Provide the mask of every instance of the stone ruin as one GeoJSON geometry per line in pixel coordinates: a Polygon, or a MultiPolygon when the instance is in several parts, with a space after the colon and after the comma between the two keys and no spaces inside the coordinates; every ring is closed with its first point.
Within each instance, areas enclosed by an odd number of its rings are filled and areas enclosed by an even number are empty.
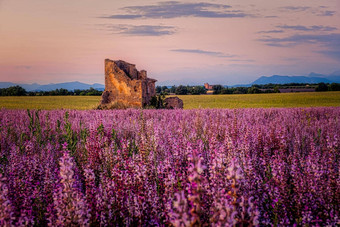
{"type": "Polygon", "coordinates": [[[151,98],[156,95],[155,84],[157,80],[153,79],[147,77],[147,72],[144,70],[138,71],[135,65],[121,60],[115,61],[109,59],[105,59],[105,89],[103,93],[101,98],[101,102],[99,108],[103,109],[118,108],[126,108],[130,107],[139,108],[145,107],[145,106],[150,104],[151,98]]]}
{"type": "Polygon", "coordinates": [[[183,101],[177,97],[169,97],[164,100],[166,110],[167,109],[183,109],[183,101]]]}
{"type": "MultiPolygon", "coordinates": [[[[108,109],[133,108],[141,108],[150,105],[152,98],[156,95],[155,82],[158,81],[147,77],[147,72],[144,70],[138,71],[135,65],[121,60],[114,61],[109,59],[105,59],[105,89],[101,97],[101,101],[98,107],[100,109],[108,109]]],[[[171,109],[183,108],[183,101],[177,97],[169,97],[164,100],[164,108],[171,109]]]]}

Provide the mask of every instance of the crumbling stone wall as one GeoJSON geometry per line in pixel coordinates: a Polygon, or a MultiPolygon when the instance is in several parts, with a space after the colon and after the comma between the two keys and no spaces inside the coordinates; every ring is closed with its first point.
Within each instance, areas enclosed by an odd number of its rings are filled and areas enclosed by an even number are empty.
{"type": "Polygon", "coordinates": [[[135,65],[126,62],[121,60],[115,61],[109,59],[105,59],[105,91],[103,92],[100,107],[107,107],[115,103],[119,103],[126,107],[135,107],[140,108],[146,105],[150,104],[151,97],[156,95],[155,84],[156,80],[147,77],[147,72],[144,70],[138,71],[135,65]]]}
{"type": "Polygon", "coordinates": [[[176,96],[177,97],[169,97],[164,100],[166,110],[167,109],[183,109],[183,101],[176,96]]]}

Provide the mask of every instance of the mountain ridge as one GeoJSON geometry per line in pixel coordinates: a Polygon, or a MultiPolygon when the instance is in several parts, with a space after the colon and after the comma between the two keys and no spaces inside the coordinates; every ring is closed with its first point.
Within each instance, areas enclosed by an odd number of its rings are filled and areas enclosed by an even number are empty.
{"type": "Polygon", "coordinates": [[[251,83],[247,84],[241,84],[230,86],[233,87],[249,87],[256,84],[260,85],[269,84],[279,84],[300,83],[306,83],[311,84],[322,83],[340,83],[340,71],[336,71],[331,74],[328,75],[311,72],[308,76],[292,76],[282,75],[262,76],[260,77],[251,83]]]}
{"type": "Polygon", "coordinates": [[[317,77],[297,76],[289,76],[273,75],[273,76],[266,77],[268,76],[263,76],[253,82],[252,84],[260,84],[258,85],[267,84],[279,84],[298,83],[320,83],[322,82],[327,83],[331,83],[334,81],[327,79],[329,78],[321,77],[317,77]]]}
{"type": "Polygon", "coordinates": [[[23,87],[25,90],[30,91],[49,91],[59,89],[76,90],[74,89],[86,90],[91,88],[91,87],[97,90],[104,90],[105,86],[101,84],[97,83],[92,84],[88,84],[77,81],[76,81],[71,82],[57,83],[52,83],[44,85],[37,84],[37,83],[30,84],[26,84],[7,82],[0,82],[0,88],[6,88],[17,85],[23,87]]]}
{"type": "MultiPolygon", "coordinates": [[[[340,71],[336,71],[328,75],[312,72],[306,76],[292,76],[282,75],[262,76],[252,82],[248,84],[239,84],[228,86],[231,87],[250,87],[255,84],[261,85],[266,84],[278,84],[301,83],[322,83],[320,82],[329,83],[340,83],[340,71]]],[[[72,91],[76,89],[85,90],[90,89],[91,87],[97,90],[102,91],[106,88],[103,84],[96,83],[92,84],[88,84],[77,81],[72,82],[54,83],[43,85],[36,83],[28,84],[20,83],[4,82],[0,82],[0,88],[6,88],[18,85],[22,87],[27,91],[49,91],[63,88],[72,91]]],[[[161,86],[161,83],[158,85],[161,86]]]]}

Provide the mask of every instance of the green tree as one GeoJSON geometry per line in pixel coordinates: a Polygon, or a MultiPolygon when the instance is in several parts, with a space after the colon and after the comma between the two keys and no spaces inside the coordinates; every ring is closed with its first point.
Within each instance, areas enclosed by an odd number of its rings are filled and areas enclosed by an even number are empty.
{"type": "Polygon", "coordinates": [[[157,109],[163,109],[165,108],[164,103],[165,95],[162,93],[158,95],[152,97],[150,101],[150,107],[157,109]]]}
{"type": "Polygon", "coordinates": [[[177,88],[175,85],[170,88],[170,93],[175,93],[177,88]]]}
{"type": "Polygon", "coordinates": [[[329,85],[329,90],[332,91],[340,91],[340,84],[338,83],[333,83],[329,85]]]}
{"type": "Polygon", "coordinates": [[[157,94],[161,93],[162,89],[161,86],[156,86],[156,93],[159,93],[157,94]]]}
{"type": "Polygon", "coordinates": [[[81,95],[79,94],[83,91],[79,89],[75,89],[74,92],[75,95],[81,95]]]}
{"type": "Polygon", "coordinates": [[[205,94],[206,92],[206,90],[204,86],[192,86],[188,87],[188,92],[193,95],[205,94]]]}
{"type": "Polygon", "coordinates": [[[168,88],[167,86],[162,86],[161,88],[162,92],[164,92],[169,89],[168,88]]]}
{"type": "Polygon", "coordinates": [[[12,87],[1,89],[0,88],[0,92],[1,96],[23,96],[27,94],[26,90],[23,88],[19,86],[10,86],[12,87]]]}
{"type": "Polygon", "coordinates": [[[180,85],[180,86],[177,87],[175,91],[175,94],[178,95],[187,95],[188,91],[187,87],[185,86],[180,85]]]}
{"type": "Polygon", "coordinates": [[[102,94],[102,92],[95,89],[91,87],[90,88],[89,90],[86,90],[86,95],[91,96],[98,96],[102,94]]]}
{"type": "Polygon", "coordinates": [[[213,94],[221,94],[223,87],[222,85],[213,85],[213,94]]]}
{"type": "Polygon", "coordinates": [[[323,91],[328,91],[328,87],[325,83],[321,82],[321,84],[320,82],[316,88],[317,93],[318,92],[323,91]]]}
{"type": "Polygon", "coordinates": [[[170,89],[166,86],[162,86],[161,89],[162,93],[166,95],[170,93],[170,89]]]}
{"type": "Polygon", "coordinates": [[[248,87],[248,92],[246,93],[250,94],[254,94],[261,93],[261,92],[258,87],[254,86],[253,86],[249,88],[248,87]]]}

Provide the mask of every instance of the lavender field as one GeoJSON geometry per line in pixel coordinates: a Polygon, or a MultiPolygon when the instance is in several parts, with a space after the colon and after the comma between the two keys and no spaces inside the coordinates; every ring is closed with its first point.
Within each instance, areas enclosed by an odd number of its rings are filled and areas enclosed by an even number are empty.
{"type": "Polygon", "coordinates": [[[291,226],[295,224],[299,226],[332,226],[339,225],[340,183],[339,169],[340,107],[321,108],[243,109],[161,110],[81,111],[71,110],[44,111],[0,110],[0,226],[48,226],[252,226],[291,226]]]}

